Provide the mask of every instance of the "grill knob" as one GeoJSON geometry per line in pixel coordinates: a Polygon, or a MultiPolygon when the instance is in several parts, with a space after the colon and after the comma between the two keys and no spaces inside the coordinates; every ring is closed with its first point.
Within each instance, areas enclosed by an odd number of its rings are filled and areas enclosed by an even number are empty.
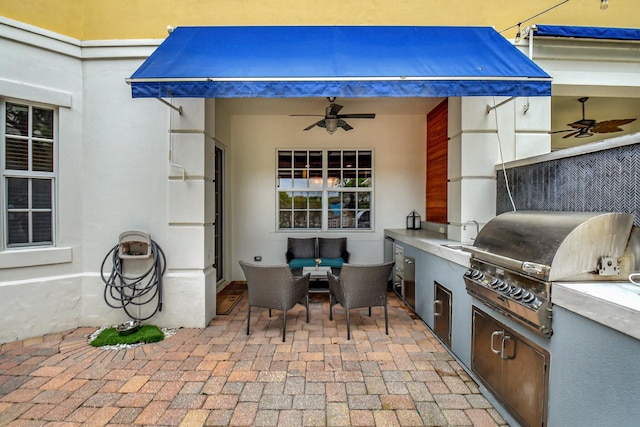
{"type": "Polygon", "coordinates": [[[479,270],[475,270],[472,275],[472,279],[477,280],[482,280],[483,277],[484,279],[484,274],[480,271],[479,270]]]}
{"type": "Polygon", "coordinates": [[[518,287],[514,287],[511,292],[511,294],[510,296],[516,300],[520,300],[523,296],[523,289],[518,287]]]}
{"type": "Polygon", "coordinates": [[[506,282],[502,281],[501,282],[497,287],[497,290],[503,292],[508,292],[510,288],[510,287],[506,282]]]}
{"type": "Polygon", "coordinates": [[[488,284],[491,288],[496,289],[504,282],[500,279],[495,277],[491,279],[488,284]]]}
{"type": "Polygon", "coordinates": [[[531,293],[525,290],[522,296],[522,300],[523,302],[528,304],[534,301],[535,300],[535,296],[531,293]]]}

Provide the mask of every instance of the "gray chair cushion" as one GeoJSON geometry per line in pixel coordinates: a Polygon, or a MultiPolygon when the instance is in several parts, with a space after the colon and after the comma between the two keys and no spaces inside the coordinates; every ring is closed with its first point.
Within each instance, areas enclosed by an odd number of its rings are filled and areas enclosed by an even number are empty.
{"type": "Polygon", "coordinates": [[[294,259],[316,259],[316,238],[314,237],[312,238],[288,238],[287,249],[286,255],[287,263],[294,259]]]}
{"type": "Polygon", "coordinates": [[[345,263],[349,263],[349,253],[347,250],[347,238],[318,238],[319,258],[329,258],[327,259],[335,258],[341,258],[345,263]]]}

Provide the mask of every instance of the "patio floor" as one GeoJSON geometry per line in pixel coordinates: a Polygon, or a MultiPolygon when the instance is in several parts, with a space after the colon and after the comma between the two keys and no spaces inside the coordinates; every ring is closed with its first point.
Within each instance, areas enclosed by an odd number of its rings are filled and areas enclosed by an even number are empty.
{"type": "Polygon", "coordinates": [[[288,315],[286,343],[281,342],[281,313],[276,311],[270,319],[266,309],[252,309],[251,336],[246,336],[246,297],[227,315],[218,315],[205,329],[181,329],[161,342],[127,349],[109,350],[88,346],[88,338],[97,328],[82,328],[6,344],[0,346],[0,426],[144,425],[189,426],[217,425],[254,426],[436,426],[447,425],[504,426],[506,422],[479,391],[477,386],[421,321],[409,313],[398,298],[389,293],[389,336],[384,335],[383,308],[374,308],[372,318],[366,310],[352,310],[352,340],[347,342],[345,312],[339,305],[334,308],[334,321],[328,321],[328,295],[312,295],[310,324],[305,323],[304,308],[298,305],[288,315]]]}

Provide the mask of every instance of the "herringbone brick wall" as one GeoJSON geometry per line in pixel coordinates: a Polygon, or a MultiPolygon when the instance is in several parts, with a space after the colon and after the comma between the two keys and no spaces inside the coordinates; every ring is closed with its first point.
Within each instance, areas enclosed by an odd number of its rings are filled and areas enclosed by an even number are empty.
{"type": "MultiPolygon", "coordinates": [[[[582,155],[512,168],[507,170],[507,175],[515,205],[517,210],[552,211],[624,212],[636,214],[634,224],[640,226],[640,149],[640,143],[624,146],[582,155]]],[[[497,175],[497,215],[512,210],[505,185],[505,180],[501,170],[497,175]]]]}

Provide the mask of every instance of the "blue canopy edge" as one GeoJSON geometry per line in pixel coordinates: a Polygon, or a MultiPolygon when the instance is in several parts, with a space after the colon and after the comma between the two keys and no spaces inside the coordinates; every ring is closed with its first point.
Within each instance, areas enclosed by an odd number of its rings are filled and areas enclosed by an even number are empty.
{"type": "Polygon", "coordinates": [[[534,36],[553,37],[584,38],[595,39],[622,40],[640,40],[640,29],[622,28],[598,27],[568,26],[542,25],[536,25],[534,32],[534,36]]]}
{"type": "Polygon", "coordinates": [[[459,96],[551,96],[551,77],[491,27],[407,27],[339,26],[283,27],[260,26],[256,27],[177,27],[127,81],[132,85],[132,97],[174,97],[219,98],[264,97],[270,98],[339,96],[344,97],[436,97],[459,96]]]}

